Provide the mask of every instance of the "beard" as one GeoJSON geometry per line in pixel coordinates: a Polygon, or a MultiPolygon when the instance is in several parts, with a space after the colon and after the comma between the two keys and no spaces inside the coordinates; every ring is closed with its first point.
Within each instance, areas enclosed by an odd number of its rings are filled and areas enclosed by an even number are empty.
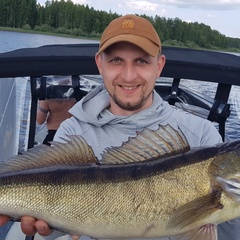
{"type": "Polygon", "coordinates": [[[150,93],[145,97],[143,94],[139,96],[138,100],[137,100],[134,102],[129,101],[120,99],[116,94],[114,94],[111,96],[114,103],[124,110],[131,111],[136,111],[140,109],[144,106],[145,103],[151,95],[151,93],[150,93]]]}

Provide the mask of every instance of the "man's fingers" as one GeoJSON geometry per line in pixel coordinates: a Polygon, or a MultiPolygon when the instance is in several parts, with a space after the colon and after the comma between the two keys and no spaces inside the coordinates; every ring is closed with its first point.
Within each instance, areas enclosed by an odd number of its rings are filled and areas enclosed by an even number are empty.
{"type": "Polygon", "coordinates": [[[43,236],[47,236],[51,234],[52,232],[52,231],[49,226],[46,222],[41,220],[37,220],[35,224],[36,228],[38,233],[43,236]]]}
{"type": "Polygon", "coordinates": [[[2,226],[7,223],[10,219],[11,218],[5,215],[0,215],[0,226],[2,226]]]}
{"type": "Polygon", "coordinates": [[[72,240],[79,240],[80,236],[77,236],[73,235],[71,236],[72,240]]]}
{"type": "MultiPolygon", "coordinates": [[[[41,235],[43,236],[47,236],[51,234],[52,232],[52,231],[49,226],[46,222],[41,220],[37,220],[34,218],[30,216],[23,216],[21,219],[21,226],[22,232],[28,236],[32,236],[36,234],[37,232],[41,235]]],[[[7,223],[10,219],[10,217],[5,215],[1,215],[0,213],[0,226],[2,226],[7,223]]],[[[71,236],[73,240],[77,240],[81,237],[79,236],[71,236]]]]}
{"type": "Polygon", "coordinates": [[[24,234],[26,234],[28,236],[33,236],[37,231],[35,225],[36,219],[32,217],[28,216],[24,216],[23,218],[22,216],[21,223],[21,228],[24,234]]]}

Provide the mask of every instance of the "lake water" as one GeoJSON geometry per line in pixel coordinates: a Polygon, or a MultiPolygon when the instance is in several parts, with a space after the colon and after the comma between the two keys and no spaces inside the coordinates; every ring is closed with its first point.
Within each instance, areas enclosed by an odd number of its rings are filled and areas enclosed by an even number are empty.
{"type": "MultiPolygon", "coordinates": [[[[46,35],[40,34],[34,34],[13,32],[5,31],[0,31],[0,53],[10,51],[21,48],[32,47],[37,47],[49,44],[66,44],[89,43],[94,43],[99,42],[96,40],[92,40],[73,38],[53,36],[46,35]]],[[[240,138],[240,126],[239,122],[240,116],[240,99],[239,94],[240,88],[236,86],[233,86],[231,92],[229,102],[231,105],[232,112],[226,123],[226,135],[229,140],[233,140],[239,138],[240,138]]],[[[212,83],[208,83],[197,81],[182,80],[181,83],[186,86],[198,92],[205,94],[209,96],[214,97],[214,93],[216,88],[216,84],[212,83]]],[[[21,97],[19,101],[23,101],[21,97]]],[[[27,121],[24,118],[23,121],[27,121]]],[[[25,85],[21,83],[22,86],[25,85]]],[[[26,126],[24,124],[23,128],[26,126]]],[[[27,129],[24,130],[27,131],[27,129]]]]}
{"type": "Polygon", "coordinates": [[[22,33],[6,31],[0,31],[0,53],[10,51],[21,48],[36,47],[37,47],[50,44],[70,44],[91,43],[95,43],[99,41],[95,40],[91,40],[75,38],[62,37],[39,34],[22,33]]]}

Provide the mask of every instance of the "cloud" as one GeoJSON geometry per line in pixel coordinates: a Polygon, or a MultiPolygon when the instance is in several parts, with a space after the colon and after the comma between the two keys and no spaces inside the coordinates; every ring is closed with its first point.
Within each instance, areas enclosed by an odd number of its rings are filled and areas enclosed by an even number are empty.
{"type": "Polygon", "coordinates": [[[129,1],[125,3],[127,4],[126,5],[130,8],[135,10],[146,11],[152,11],[152,12],[156,11],[159,6],[158,4],[149,2],[150,1],[129,1]]]}
{"type": "Polygon", "coordinates": [[[195,9],[214,10],[231,10],[235,9],[240,8],[240,0],[197,0],[198,1],[192,0],[159,0],[158,3],[161,4],[172,5],[181,8],[191,8],[195,9]]]}
{"type": "Polygon", "coordinates": [[[84,0],[73,0],[72,2],[76,4],[85,5],[90,1],[84,0]]]}
{"type": "MultiPolygon", "coordinates": [[[[135,0],[114,0],[116,1],[108,0],[100,0],[96,1],[92,0],[72,0],[73,3],[78,4],[84,4],[84,5],[88,4],[89,6],[98,7],[102,9],[110,8],[108,9],[114,8],[114,11],[118,11],[118,6],[122,10],[127,10],[139,11],[143,13],[146,12],[150,13],[157,12],[162,9],[171,7],[175,7],[184,9],[193,9],[212,10],[216,10],[220,11],[227,10],[233,10],[240,9],[240,0],[139,0],[141,1],[135,0]]],[[[44,4],[45,0],[37,0],[37,2],[44,4]]]]}

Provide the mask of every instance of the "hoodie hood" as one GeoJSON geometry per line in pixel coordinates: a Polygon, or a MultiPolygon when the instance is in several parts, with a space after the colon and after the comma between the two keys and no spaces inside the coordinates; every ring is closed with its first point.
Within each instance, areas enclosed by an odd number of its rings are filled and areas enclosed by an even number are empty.
{"type": "Polygon", "coordinates": [[[172,112],[172,108],[154,91],[153,99],[153,103],[150,107],[145,110],[139,112],[128,116],[123,116],[113,115],[108,109],[110,102],[110,97],[103,85],[100,85],[87,95],[83,99],[77,103],[71,108],[69,112],[76,118],[82,122],[88,123],[98,127],[101,127],[107,124],[114,125],[120,128],[124,127],[127,130],[126,128],[134,129],[144,128],[152,125],[156,122],[156,118],[159,119],[158,125],[166,120],[172,112]]]}

